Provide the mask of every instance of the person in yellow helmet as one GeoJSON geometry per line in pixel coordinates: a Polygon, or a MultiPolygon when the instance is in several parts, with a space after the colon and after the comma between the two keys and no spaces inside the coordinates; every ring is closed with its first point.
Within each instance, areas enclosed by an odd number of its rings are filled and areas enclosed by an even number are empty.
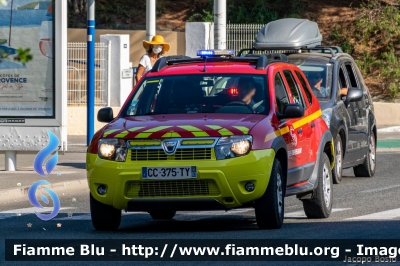
{"type": "Polygon", "coordinates": [[[170,47],[170,44],[166,43],[164,40],[163,36],[159,35],[155,35],[152,39],[151,41],[143,41],[143,47],[145,48],[146,52],[141,58],[139,62],[139,65],[135,77],[137,83],[143,75],[147,72],[150,71],[154,64],[164,53],[169,51],[170,47]]]}

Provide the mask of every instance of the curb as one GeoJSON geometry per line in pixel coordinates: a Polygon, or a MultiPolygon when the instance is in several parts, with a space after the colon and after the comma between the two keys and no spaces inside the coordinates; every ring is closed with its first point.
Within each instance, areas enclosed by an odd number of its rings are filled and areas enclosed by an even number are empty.
{"type": "MultiPolygon", "coordinates": [[[[45,186],[43,187],[50,188],[55,191],[57,190],[74,188],[79,187],[88,187],[87,179],[81,179],[79,180],[75,180],[62,182],[54,183],[45,186]]],[[[6,189],[0,190],[0,201],[3,200],[17,197],[24,197],[28,195],[28,191],[30,187],[31,186],[27,186],[23,187],[10,189],[6,189]]]]}
{"type": "Polygon", "coordinates": [[[378,133],[382,132],[383,133],[387,133],[400,132],[400,126],[392,126],[394,127],[390,127],[382,128],[377,130],[378,133]]]}
{"type": "Polygon", "coordinates": [[[379,152],[400,152],[400,148],[377,148],[376,151],[379,152]]]}

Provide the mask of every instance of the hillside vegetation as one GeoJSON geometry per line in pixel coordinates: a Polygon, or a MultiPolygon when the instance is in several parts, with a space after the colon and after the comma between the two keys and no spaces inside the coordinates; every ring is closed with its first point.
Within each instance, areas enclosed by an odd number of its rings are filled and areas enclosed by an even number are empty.
{"type": "MultiPolygon", "coordinates": [[[[299,18],[306,18],[317,22],[324,38],[323,45],[337,45],[356,59],[375,101],[383,100],[400,102],[400,62],[399,58],[400,50],[400,0],[325,0],[321,1],[309,0],[227,0],[227,20],[231,23],[267,23],[273,20],[290,17],[299,18]]],[[[184,31],[186,21],[213,21],[213,0],[157,0],[157,26],[159,30],[165,30],[184,31]]],[[[107,0],[96,0],[96,16],[98,28],[121,29],[145,29],[146,0],[115,0],[111,2],[107,0]]],[[[69,27],[85,27],[86,15],[84,10],[75,8],[70,4],[69,21],[69,27]]],[[[75,0],[76,3],[84,0],[75,0]]]]}

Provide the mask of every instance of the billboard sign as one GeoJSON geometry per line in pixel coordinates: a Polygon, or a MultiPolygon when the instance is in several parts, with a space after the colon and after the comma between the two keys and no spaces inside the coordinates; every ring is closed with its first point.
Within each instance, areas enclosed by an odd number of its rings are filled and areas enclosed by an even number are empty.
{"type": "Polygon", "coordinates": [[[53,55],[53,1],[15,0],[3,0],[0,4],[0,53],[7,54],[7,58],[3,58],[0,63],[0,109],[2,118],[13,117],[11,118],[28,117],[54,118],[54,78],[53,55]],[[17,48],[30,48],[33,60],[25,64],[21,63],[15,59],[17,55],[17,48]]]}
{"type": "Polygon", "coordinates": [[[49,130],[59,138],[61,151],[66,149],[67,129],[66,131],[67,90],[67,0],[0,0],[0,154],[5,151],[28,152],[37,151],[43,148],[49,140],[47,134],[49,130]],[[33,59],[25,64],[18,60],[21,53],[17,49],[29,49],[33,59]]]}

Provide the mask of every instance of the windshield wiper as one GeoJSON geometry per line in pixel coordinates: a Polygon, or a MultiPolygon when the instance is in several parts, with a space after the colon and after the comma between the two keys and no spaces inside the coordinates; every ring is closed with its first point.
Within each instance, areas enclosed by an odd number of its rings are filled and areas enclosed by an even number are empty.
{"type": "Polygon", "coordinates": [[[143,115],[157,115],[161,113],[149,112],[143,115]]]}

